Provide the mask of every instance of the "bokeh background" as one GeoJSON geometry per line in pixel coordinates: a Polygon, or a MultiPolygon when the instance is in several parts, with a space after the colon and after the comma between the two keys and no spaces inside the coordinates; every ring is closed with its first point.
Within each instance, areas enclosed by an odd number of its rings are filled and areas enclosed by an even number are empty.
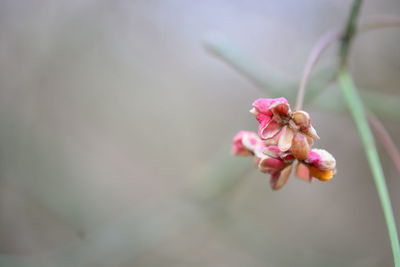
{"type": "MultiPolygon", "coordinates": [[[[270,190],[268,177],[256,171],[249,159],[230,156],[230,139],[240,129],[255,130],[258,124],[248,112],[253,99],[271,96],[267,88],[260,88],[215,54],[217,48],[253,69],[268,81],[272,90],[280,90],[287,95],[290,86],[294,91],[311,47],[326,30],[343,26],[351,3],[347,0],[248,1],[120,0],[61,0],[25,1],[1,0],[0,8],[0,266],[102,266],[107,267],[152,266],[392,266],[392,256],[384,220],[374,185],[358,135],[346,111],[323,108],[331,104],[332,97],[317,99],[307,106],[321,139],[316,145],[327,149],[338,158],[338,174],[331,182],[307,184],[293,177],[280,192],[270,190]]],[[[355,79],[361,90],[398,97],[400,78],[399,29],[384,29],[358,37],[352,52],[352,66],[355,79]]],[[[400,222],[400,179],[384,150],[379,148],[397,221],[400,222]]],[[[399,14],[400,3],[394,0],[366,1],[362,11],[362,19],[375,14],[399,14]]],[[[380,117],[398,145],[400,105],[391,115],[380,117]]],[[[336,52],[334,47],[324,57],[320,65],[324,72],[333,75],[336,52]]],[[[320,88],[334,94],[338,90],[330,78],[319,82],[320,88]]]]}

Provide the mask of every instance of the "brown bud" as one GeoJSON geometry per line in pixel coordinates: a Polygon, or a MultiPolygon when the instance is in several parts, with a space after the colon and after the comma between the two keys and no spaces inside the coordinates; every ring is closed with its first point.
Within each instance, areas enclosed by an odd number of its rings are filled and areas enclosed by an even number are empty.
{"type": "Polygon", "coordinates": [[[301,161],[306,159],[311,149],[306,137],[302,134],[300,133],[296,133],[292,140],[291,152],[296,159],[301,160],[301,161]]]}
{"type": "Polygon", "coordinates": [[[300,127],[300,129],[305,129],[309,127],[310,125],[310,117],[308,113],[304,111],[297,111],[293,113],[293,117],[292,118],[296,125],[300,127]]]}
{"type": "Polygon", "coordinates": [[[305,134],[314,139],[320,139],[320,138],[317,133],[315,129],[316,128],[314,128],[310,125],[311,126],[307,128],[304,132],[305,134]]]}

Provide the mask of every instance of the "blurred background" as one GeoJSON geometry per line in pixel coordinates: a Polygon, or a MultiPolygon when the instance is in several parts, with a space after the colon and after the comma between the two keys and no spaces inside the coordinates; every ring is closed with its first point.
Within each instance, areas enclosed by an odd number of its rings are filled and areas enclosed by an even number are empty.
{"type": "MultiPolygon", "coordinates": [[[[64,0],[22,1],[2,0],[0,7],[0,266],[139,266],[382,266],[392,266],[392,256],[385,224],[375,188],[358,135],[348,114],[342,109],[327,109],[333,97],[318,99],[306,107],[321,138],[316,145],[330,151],[337,159],[338,174],[331,182],[307,184],[293,177],[281,191],[273,192],[269,186],[269,177],[256,171],[249,158],[236,158],[230,155],[230,140],[239,129],[256,130],[257,123],[248,111],[253,100],[260,97],[271,97],[268,87],[294,99],[296,87],[311,47],[326,30],[343,26],[351,4],[349,0],[248,1],[118,0],[64,0]],[[263,76],[268,84],[261,89],[223,59],[224,54],[263,76]]],[[[385,29],[360,36],[353,47],[352,64],[355,79],[361,90],[396,97],[400,80],[399,29],[385,29]]],[[[397,221],[400,222],[400,179],[384,150],[379,148],[397,221]]],[[[361,19],[376,14],[399,14],[400,3],[394,0],[365,1],[361,19]]],[[[378,114],[398,145],[400,105],[393,113],[378,114]]],[[[334,47],[324,57],[320,65],[323,72],[333,75],[336,51],[334,47]]],[[[320,88],[335,94],[337,89],[330,78],[318,81],[320,88]]],[[[372,98],[369,104],[378,108],[385,106],[372,98]]],[[[336,93],[337,103],[341,103],[340,95],[336,93]]]]}

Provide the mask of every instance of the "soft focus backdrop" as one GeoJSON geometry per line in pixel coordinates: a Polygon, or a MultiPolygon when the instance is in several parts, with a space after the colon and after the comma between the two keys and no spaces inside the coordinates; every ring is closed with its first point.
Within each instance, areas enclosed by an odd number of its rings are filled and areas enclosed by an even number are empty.
{"type": "MultiPolygon", "coordinates": [[[[233,266],[391,266],[392,262],[388,236],[373,181],[357,133],[346,111],[335,112],[321,109],[325,102],[307,106],[321,139],[317,144],[336,155],[339,174],[329,183],[316,182],[309,185],[293,177],[281,191],[273,192],[269,187],[269,177],[257,172],[249,159],[231,157],[229,144],[232,137],[240,129],[255,130],[258,124],[248,111],[253,100],[269,95],[205,49],[205,43],[221,42],[229,45],[262,63],[260,70],[268,77],[279,72],[292,82],[298,82],[309,51],[320,35],[329,29],[344,26],[351,0],[248,1],[120,0],[64,0],[24,1],[2,0],[0,7],[0,266],[101,266],[105,267],[152,266],[233,266]]],[[[356,81],[360,89],[399,95],[400,71],[400,29],[386,29],[359,36],[353,49],[352,64],[356,81]]],[[[382,159],[396,217],[400,224],[400,178],[382,148],[382,159]]],[[[366,1],[361,18],[376,14],[399,14],[400,4],[397,0],[366,1]]],[[[382,118],[398,145],[399,120],[382,118]]],[[[325,55],[321,65],[330,66],[335,62],[335,47],[325,55]]],[[[321,88],[337,89],[326,81],[321,88]]]]}

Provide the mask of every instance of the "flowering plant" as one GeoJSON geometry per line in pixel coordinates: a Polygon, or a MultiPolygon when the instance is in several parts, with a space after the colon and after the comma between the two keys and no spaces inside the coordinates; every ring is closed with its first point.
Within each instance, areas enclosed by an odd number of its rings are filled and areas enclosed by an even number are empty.
{"type": "Polygon", "coordinates": [[[298,111],[292,112],[288,102],[284,97],[274,99],[268,98],[261,98],[254,101],[253,106],[250,112],[255,115],[257,120],[260,124],[258,130],[258,134],[248,131],[241,131],[236,134],[233,139],[232,151],[234,155],[243,156],[253,156],[255,163],[260,171],[271,175],[270,183],[273,190],[278,190],[286,183],[290,175],[293,165],[297,159],[296,170],[296,176],[306,181],[311,182],[313,178],[323,181],[327,181],[333,178],[336,171],[336,162],[334,157],[328,152],[322,149],[312,149],[313,141],[320,138],[311,124],[309,113],[302,111],[298,111]]]}

